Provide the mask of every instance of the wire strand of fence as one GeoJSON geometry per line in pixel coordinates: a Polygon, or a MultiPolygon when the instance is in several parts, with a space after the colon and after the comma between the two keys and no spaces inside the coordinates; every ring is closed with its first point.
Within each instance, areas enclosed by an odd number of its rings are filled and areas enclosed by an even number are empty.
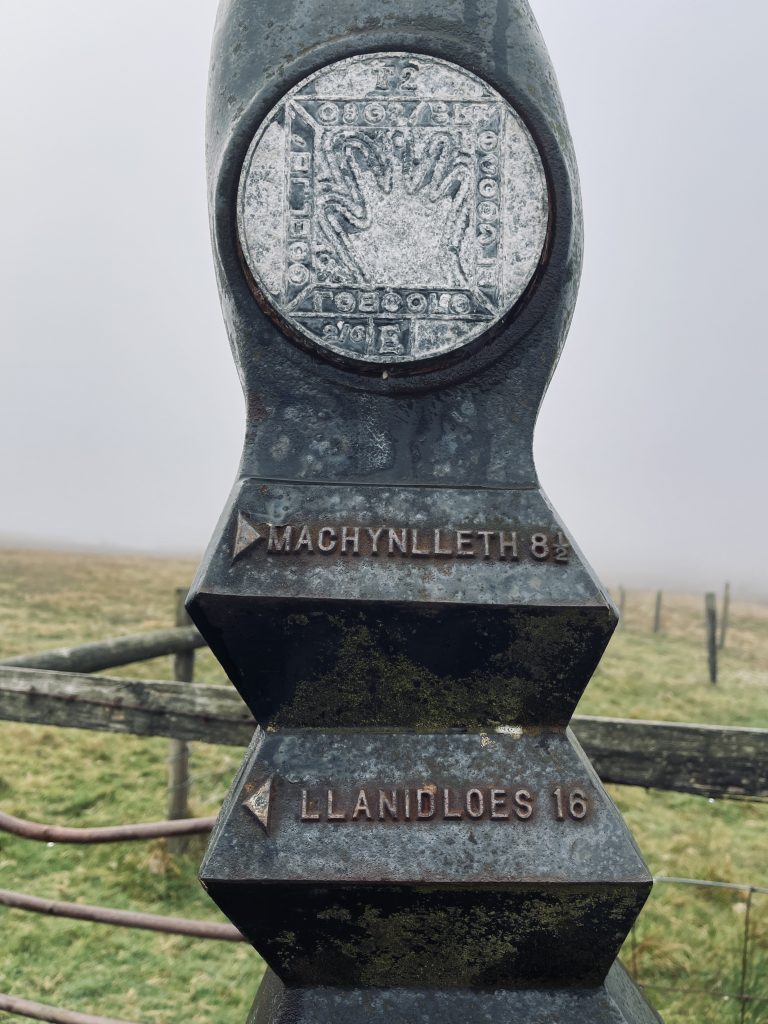
{"type": "Polygon", "coordinates": [[[755,996],[747,991],[749,976],[752,902],[754,894],[768,894],[768,887],[730,882],[659,875],[654,877],[654,883],[664,883],[713,890],[724,890],[746,894],[746,898],[739,978],[739,992],[685,985],[681,986],[668,986],[641,979],[638,963],[636,928],[636,923],[630,933],[630,947],[629,954],[632,977],[641,989],[651,989],[657,992],[681,994],[694,994],[705,995],[722,1000],[732,1000],[740,1004],[739,1017],[740,1024],[745,1024],[747,1011],[750,1005],[768,1004],[768,997],[755,996]]]}
{"type": "MultiPolygon", "coordinates": [[[[679,995],[693,994],[710,996],[725,1001],[739,1001],[741,998],[738,993],[695,987],[658,984],[654,982],[645,982],[634,979],[640,989],[679,995]]],[[[768,1005],[768,997],[746,995],[743,1000],[747,1004],[759,1005],[764,1003],[768,1005]]]]}
{"type": "Polygon", "coordinates": [[[133,1024],[123,1020],[69,1010],[5,994],[0,993],[0,1011],[29,1018],[51,1022],[51,1024],[133,1024]]]}
{"type": "Polygon", "coordinates": [[[654,883],[665,883],[696,886],[696,887],[725,889],[750,893],[764,894],[768,894],[768,887],[757,886],[749,883],[737,883],[712,880],[684,878],[685,877],[663,876],[654,876],[654,883]]]}
{"type": "Polygon", "coordinates": [[[0,811],[0,830],[20,837],[37,841],[60,843],[87,844],[146,840],[174,836],[185,836],[210,832],[216,821],[215,817],[188,818],[145,823],[97,827],[74,827],[37,823],[0,811]]]}
{"type": "Polygon", "coordinates": [[[232,925],[227,923],[211,922],[122,910],[92,905],[46,899],[15,891],[0,889],[0,904],[10,908],[92,922],[220,941],[241,942],[245,940],[240,932],[232,925]]]}

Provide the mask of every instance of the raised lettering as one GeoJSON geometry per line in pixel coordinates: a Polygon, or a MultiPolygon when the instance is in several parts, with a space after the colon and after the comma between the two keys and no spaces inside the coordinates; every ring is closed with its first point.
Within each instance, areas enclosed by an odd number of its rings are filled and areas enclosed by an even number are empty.
{"type": "MultiPolygon", "coordinates": [[[[528,787],[511,790],[506,788],[475,786],[458,788],[425,783],[418,789],[396,786],[373,789],[363,787],[342,791],[332,788],[325,790],[325,802],[309,788],[301,789],[300,821],[310,823],[327,821],[331,823],[382,822],[407,823],[429,821],[437,818],[445,822],[476,821],[486,819],[497,822],[524,821],[534,817],[536,796],[528,787]]],[[[591,808],[586,788],[570,788],[559,785],[551,790],[554,817],[561,822],[571,820],[581,822],[588,818],[591,808]]]]}
{"type": "Polygon", "coordinates": [[[449,293],[438,293],[432,292],[429,296],[429,311],[433,314],[435,313],[450,314],[450,299],[451,297],[449,293]]]}
{"type": "MultiPolygon", "coordinates": [[[[269,553],[297,554],[336,553],[366,557],[377,557],[386,553],[392,556],[397,554],[414,558],[497,558],[502,561],[517,562],[522,558],[543,561],[549,558],[555,563],[568,564],[568,548],[551,541],[549,535],[542,531],[532,533],[522,541],[517,531],[474,529],[451,530],[444,528],[428,529],[405,527],[316,526],[305,522],[282,526],[264,525],[262,529],[269,531],[266,548],[269,553]]],[[[560,532],[558,539],[564,539],[560,532]]]]}
{"type": "Polygon", "coordinates": [[[394,552],[396,546],[401,553],[405,554],[407,550],[407,540],[408,530],[403,528],[400,532],[398,537],[398,531],[390,528],[388,531],[388,551],[391,556],[394,552]]]}
{"type": "Polygon", "coordinates": [[[465,802],[466,811],[469,816],[474,819],[478,819],[482,817],[484,812],[484,799],[482,790],[474,788],[467,791],[465,802]]]}
{"type": "Polygon", "coordinates": [[[531,817],[533,810],[533,798],[530,792],[524,788],[516,792],[514,797],[515,807],[515,812],[518,818],[525,820],[531,817]]]}
{"type": "Polygon", "coordinates": [[[376,82],[375,90],[386,91],[389,89],[391,83],[395,76],[395,71],[393,68],[386,66],[375,68],[376,82]]]}
{"type": "Polygon", "coordinates": [[[538,560],[542,561],[548,558],[550,553],[549,541],[547,535],[543,533],[534,533],[531,538],[531,555],[538,560]]]}
{"type": "Polygon", "coordinates": [[[337,811],[334,809],[335,793],[333,789],[328,789],[327,794],[327,820],[337,822],[347,820],[346,813],[342,811],[337,811]]]}
{"type": "Polygon", "coordinates": [[[388,816],[392,821],[398,821],[398,809],[397,790],[393,789],[389,791],[389,796],[385,790],[379,789],[378,794],[378,817],[381,822],[388,816]]]}
{"type": "Polygon", "coordinates": [[[575,789],[571,793],[569,799],[569,813],[574,820],[583,820],[586,816],[588,809],[587,799],[583,790],[575,789]]]}
{"type": "Polygon", "coordinates": [[[510,560],[518,561],[517,533],[513,530],[508,541],[506,538],[505,531],[501,530],[499,533],[499,537],[500,559],[505,561],[508,557],[506,553],[508,550],[510,552],[509,556],[510,560]]]}
{"type": "Polygon", "coordinates": [[[372,555],[378,555],[378,545],[381,535],[384,531],[383,527],[374,531],[370,528],[367,528],[367,532],[372,542],[372,555]]]}
{"type": "Polygon", "coordinates": [[[443,793],[443,818],[447,820],[454,819],[462,819],[462,811],[460,807],[451,808],[450,804],[451,800],[451,796],[450,789],[446,787],[443,793]]]}
{"type": "Polygon", "coordinates": [[[559,821],[563,821],[565,819],[565,815],[563,803],[562,787],[557,787],[553,792],[553,796],[555,800],[556,819],[559,821]]]}
{"type": "Polygon", "coordinates": [[[352,553],[355,555],[359,554],[359,539],[360,529],[357,527],[352,528],[345,526],[342,528],[341,547],[341,553],[345,554],[350,543],[352,546],[352,553]]]}
{"type": "Polygon", "coordinates": [[[475,542],[471,531],[456,531],[456,555],[463,557],[474,557],[475,555],[473,544],[475,542]]]}
{"type": "Polygon", "coordinates": [[[411,554],[415,556],[426,556],[431,553],[429,549],[418,549],[418,542],[419,538],[417,529],[413,529],[411,532],[412,537],[411,546],[411,554]]]}
{"type": "Polygon", "coordinates": [[[483,557],[486,559],[490,558],[490,538],[494,535],[494,531],[480,530],[475,532],[477,536],[483,539],[483,543],[484,547],[483,552],[483,557]]]}
{"type": "Polygon", "coordinates": [[[407,294],[406,299],[406,304],[409,311],[413,313],[422,313],[426,311],[427,307],[427,300],[425,296],[420,293],[414,293],[407,294]]]}
{"type": "Polygon", "coordinates": [[[326,308],[324,306],[324,300],[331,301],[333,293],[329,290],[325,289],[316,289],[313,294],[312,300],[314,312],[321,313],[326,312],[326,308]]]}
{"type": "Polygon", "coordinates": [[[367,796],[364,789],[360,789],[354,809],[352,813],[352,821],[357,820],[361,815],[365,816],[366,820],[372,820],[372,816],[370,810],[367,796]]]}
{"type": "Polygon", "coordinates": [[[309,529],[307,525],[303,525],[294,549],[297,553],[302,547],[306,548],[307,552],[312,553],[314,550],[309,529]]]}
{"type": "Polygon", "coordinates": [[[278,539],[278,531],[280,527],[269,526],[268,551],[285,552],[289,552],[293,529],[291,526],[284,527],[282,537],[278,539]]]}
{"type": "Polygon", "coordinates": [[[434,555],[452,555],[454,551],[449,547],[443,548],[441,545],[441,530],[437,528],[434,532],[434,555]]]}
{"type": "Polygon", "coordinates": [[[507,810],[507,794],[505,790],[501,789],[490,789],[490,815],[492,819],[499,820],[505,820],[509,818],[509,814],[507,810]]]}
{"type": "Polygon", "coordinates": [[[332,527],[324,527],[319,530],[317,545],[318,550],[324,553],[334,552],[337,541],[337,533],[332,527]]]}
{"type": "Polygon", "coordinates": [[[318,806],[316,801],[310,799],[308,790],[302,789],[301,812],[301,821],[320,821],[320,816],[318,806]]]}
{"type": "Polygon", "coordinates": [[[557,532],[557,542],[555,546],[555,562],[568,562],[569,556],[569,550],[570,544],[562,532],[557,532]]]}
{"type": "Polygon", "coordinates": [[[435,811],[435,795],[434,788],[426,789],[416,789],[416,810],[418,819],[430,819],[434,817],[435,811]]]}

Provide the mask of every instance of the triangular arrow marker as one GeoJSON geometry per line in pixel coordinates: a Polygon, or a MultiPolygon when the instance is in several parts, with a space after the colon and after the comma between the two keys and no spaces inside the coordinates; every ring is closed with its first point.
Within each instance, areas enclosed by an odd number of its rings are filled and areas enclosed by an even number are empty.
{"type": "Polygon", "coordinates": [[[269,833],[269,816],[271,795],[272,777],[270,777],[246,800],[243,802],[243,806],[250,811],[257,820],[267,834],[269,833]]]}
{"type": "Polygon", "coordinates": [[[263,535],[246,519],[242,513],[238,513],[237,529],[232,556],[233,561],[251,549],[259,540],[263,539],[263,535]]]}

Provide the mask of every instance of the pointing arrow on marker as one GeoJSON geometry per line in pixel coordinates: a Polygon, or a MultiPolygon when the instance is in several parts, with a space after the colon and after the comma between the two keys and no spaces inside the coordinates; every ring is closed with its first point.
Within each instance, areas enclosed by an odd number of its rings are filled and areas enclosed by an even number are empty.
{"type": "Polygon", "coordinates": [[[255,546],[259,540],[264,539],[264,535],[259,532],[258,529],[249,522],[242,513],[238,513],[237,529],[233,551],[233,561],[235,560],[255,546]]]}
{"type": "Polygon", "coordinates": [[[243,802],[243,806],[252,813],[267,834],[269,831],[269,816],[271,795],[272,777],[270,777],[246,800],[243,802]]]}

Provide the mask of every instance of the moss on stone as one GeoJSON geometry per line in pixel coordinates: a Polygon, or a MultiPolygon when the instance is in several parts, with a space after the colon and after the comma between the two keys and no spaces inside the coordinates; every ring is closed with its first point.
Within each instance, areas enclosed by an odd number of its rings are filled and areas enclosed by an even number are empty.
{"type": "MultiPolygon", "coordinates": [[[[315,936],[313,946],[302,950],[301,984],[322,983],[331,962],[347,983],[376,986],[395,983],[415,987],[439,985],[494,986],[516,979],[518,983],[551,983],[553,969],[571,971],[577,984],[596,984],[615,955],[638,908],[638,896],[613,887],[591,890],[563,885],[545,893],[476,893],[472,901],[425,888],[411,891],[406,903],[397,889],[390,894],[390,906],[378,900],[362,900],[344,920],[342,929],[330,928],[315,936]]],[[[343,919],[326,915],[329,925],[343,919]]]]}
{"type": "Polygon", "coordinates": [[[326,616],[330,650],[324,659],[324,668],[316,677],[300,679],[274,717],[276,727],[400,727],[426,731],[456,728],[470,729],[549,720],[559,707],[564,722],[588,679],[609,632],[598,627],[593,613],[577,609],[561,609],[545,614],[509,614],[508,621],[509,642],[499,650],[499,623],[494,623],[494,637],[483,631],[481,616],[474,637],[477,649],[462,664],[463,671],[444,670],[451,660],[426,649],[418,661],[407,653],[414,650],[413,638],[429,626],[430,609],[411,621],[374,622],[364,613],[326,616]],[[477,666],[467,671],[467,661],[477,666]],[[431,668],[439,662],[442,672],[431,668]]]}

